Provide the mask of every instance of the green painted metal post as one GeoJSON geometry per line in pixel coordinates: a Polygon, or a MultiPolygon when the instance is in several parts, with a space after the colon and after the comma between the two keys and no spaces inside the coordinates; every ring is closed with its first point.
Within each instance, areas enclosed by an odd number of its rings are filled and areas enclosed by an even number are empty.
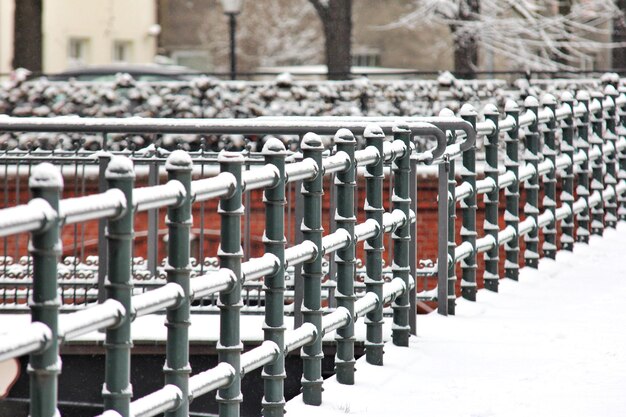
{"type": "Polygon", "coordinates": [[[485,211],[485,219],[483,228],[486,235],[490,235],[494,239],[495,245],[485,253],[484,258],[485,262],[484,283],[485,288],[491,291],[497,292],[500,278],[499,269],[499,249],[500,249],[498,237],[499,231],[499,196],[500,192],[499,183],[498,157],[499,125],[499,111],[495,105],[489,104],[484,108],[485,119],[490,121],[494,124],[494,129],[492,133],[486,136],[485,149],[486,154],[485,173],[486,178],[490,178],[495,183],[495,188],[484,195],[485,211]]]}
{"type": "Polygon", "coordinates": [[[543,153],[545,160],[551,161],[552,167],[544,176],[544,191],[543,206],[544,210],[550,212],[553,218],[543,229],[544,241],[542,247],[544,256],[551,259],[555,259],[557,250],[556,209],[556,143],[555,136],[557,124],[555,113],[556,109],[556,98],[551,94],[545,94],[542,98],[542,105],[551,110],[552,114],[551,118],[546,124],[543,130],[544,144],[542,153],[543,153]]]}
{"type": "MultiPolygon", "coordinates": [[[[168,263],[166,267],[167,281],[180,285],[185,295],[185,301],[179,305],[168,307],[166,315],[167,338],[166,351],[166,361],[164,366],[165,384],[171,384],[176,386],[184,393],[189,392],[189,376],[191,372],[189,361],[189,336],[188,331],[190,324],[190,255],[190,230],[192,225],[191,196],[191,179],[193,164],[190,155],[181,150],[175,150],[168,158],[165,166],[168,173],[168,180],[177,180],[185,187],[186,195],[179,205],[168,207],[167,212],[168,240],[167,249],[168,263]]],[[[180,405],[177,409],[165,413],[165,417],[187,417],[189,413],[189,403],[187,395],[183,395],[180,405]]]]}
{"type": "Polygon", "coordinates": [[[606,227],[615,228],[617,224],[617,194],[616,190],[617,180],[617,143],[618,137],[616,133],[616,102],[618,95],[617,90],[611,85],[607,85],[604,91],[606,98],[613,104],[606,109],[605,118],[605,124],[606,128],[604,137],[611,150],[605,156],[605,160],[606,172],[604,178],[604,184],[614,190],[614,196],[604,202],[606,211],[604,219],[606,227]]]}
{"type": "MultiPolygon", "coordinates": [[[[618,137],[623,135],[626,130],[626,94],[620,93],[616,100],[618,123],[616,130],[618,137]]],[[[619,182],[626,181],[626,148],[622,148],[617,155],[618,163],[618,173],[617,178],[619,182]]],[[[618,216],[619,220],[626,220],[626,195],[623,194],[618,196],[618,216]]]]}
{"type": "Polygon", "coordinates": [[[314,259],[304,264],[302,273],[304,281],[303,322],[314,324],[318,331],[318,335],[315,341],[302,349],[303,371],[302,387],[304,403],[310,405],[320,405],[322,400],[322,383],[321,366],[323,357],[322,343],[321,281],[323,276],[322,263],[322,239],[323,233],[322,218],[323,175],[322,158],[323,146],[320,137],[313,133],[307,133],[302,140],[301,148],[305,159],[310,157],[316,163],[319,169],[314,178],[303,182],[304,214],[302,226],[303,240],[308,240],[315,244],[318,250],[314,259]]]}
{"type": "Polygon", "coordinates": [[[285,158],[287,154],[284,144],[279,139],[271,138],[265,143],[262,151],[265,158],[265,162],[276,167],[279,173],[279,178],[275,186],[264,190],[265,214],[265,233],[263,239],[266,253],[270,253],[276,256],[279,261],[278,270],[273,274],[265,276],[265,310],[264,339],[275,343],[282,349],[275,361],[265,365],[262,376],[264,380],[264,396],[262,401],[263,413],[264,417],[282,417],[284,413],[285,400],[284,396],[285,364],[285,356],[283,350],[285,344],[284,303],[285,281],[285,248],[286,242],[284,226],[285,216],[286,195],[285,158]]]}
{"type": "Polygon", "coordinates": [[[505,190],[505,213],[504,218],[506,227],[512,227],[515,232],[515,238],[505,244],[505,252],[506,260],[504,266],[505,277],[517,281],[519,274],[519,201],[520,197],[519,190],[519,117],[520,111],[516,101],[510,100],[505,103],[505,113],[507,118],[512,118],[514,122],[513,128],[509,131],[505,137],[506,150],[505,169],[513,173],[515,179],[505,190]]]}
{"type": "MultiPolygon", "coordinates": [[[[476,283],[476,239],[477,235],[476,228],[476,215],[477,207],[476,184],[476,154],[475,145],[463,152],[462,159],[463,169],[461,175],[461,180],[468,183],[472,189],[472,193],[461,201],[462,222],[461,235],[462,241],[470,243],[472,247],[472,253],[461,262],[462,275],[461,290],[462,297],[471,301],[476,301],[477,284],[476,283]]],[[[474,108],[469,104],[464,104],[460,111],[460,116],[471,124],[474,129],[476,128],[477,114],[474,108]]]]}
{"type": "Polygon", "coordinates": [[[603,146],[604,144],[604,134],[603,130],[604,124],[602,100],[603,96],[598,92],[594,92],[592,96],[592,100],[600,104],[598,111],[591,114],[592,132],[589,136],[589,142],[591,149],[599,150],[599,156],[590,161],[591,166],[592,176],[590,187],[590,193],[599,193],[601,197],[599,203],[591,208],[591,234],[602,236],[604,229],[604,200],[602,196],[604,189],[604,180],[603,176],[604,160],[603,146]]]}
{"type": "MultiPolygon", "coordinates": [[[[57,406],[58,376],[61,371],[61,361],[59,356],[58,335],[58,315],[60,300],[57,291],[57,264],[62,251],[60,236],[61,225],[58,218],[54,216],[49,219],[43,229],[33,232],[30,248],[33,264],[33,291],[30,305],[32,322],[40,322],[48,326],[52,334],[51,342],[44,350],[31,354],[29,360],[28,371],[30,375],[30,417],[56,417],[60,416],[57,406]]],[[[63,188],[63,179],[58,169],[48,163],[42,163],[33,169],[29,181],[32,199],[39,198],[44,200],[58,213],[60,196],[63,188]]]]}
{"type": "Polygon", "coordinates": [[[577,152],[582,151],[585,156],[585,160],[581,162],[577,178],[576,198],[582,198],[585,203],[584,209],[578,215],[576,219],[578,224],[576,231],[576,239],[578,242],[589,243],[589,226],[590,214],[588,206],[589,196],[589,126],[589,95],[587,91],[579,90],[576,96],[577,101],[585,107],[586,111],[577,121],[578,138],[575,142],[575,148],[577,152]]]}
{"type": "MultiPolygon", "coordinates": [[[[132,290],[133,286],[131,273],[134,214],[132,197],[135,177],[133,165],[130,159],[122,156],[114,156],[109,163],[105,174],[109,189],[116,188],[122,191],[126,199],[126,208],[122,215],[113,219],[109,219],[107,228],[108,250],[108,274],[105,286],[108,298],[119,301],[124,307],[126,312],[132,311],[131,306],[132,290]]],[[[103,388],[104,410],[116,410],[121,416],[126,417],[130,415],[130,400],[132,396],[132,387],[130,383],[130,354],[132,346],[131,329],[131,318],[128,313],[117,327],[107,329],[105,340],[106,355],[105,364],[105,383],[103,388]]]]}
{"type": "MultiPolygon", "coordinates": [[[[560,144],[560,149],[561,153],[569,158],[571,164],[565,167],[562,176],[562,191],[560,196],[561,204],[570,208],[570,214],[562,221],[561,226],[562,233],[560,239],[562,250],[572,251],[574,242],[574,217],[573,213],[574,193],[574,144],[573,140],[574,136],[574,116],[571,114],[564,119],[562,126],[562,138],[560,144]]],[[[568,92],[564,92],[561,96],[562,103],[569,106],[573,113],[574,103],[574,99],[572,94],[568,92]]]]}
{"type": "Polygon", "coordinates": [[[350,313],[351,319],[349,324],[337,330],[337,350],[335,362],[337,381],[342,384],[354,385],[354,366],[355,362],[354,349],[355,336],[354,331],[354,305],[356,298],[354,290],[354,284],[356,272],[356,245],[354,233],[356,221],[355,201],[356,175],[356,164],[355,160],[356,140],[353,134],[348,129],[339,129],[334,138],[337,152],[344,152],[349,156],[350,166],[345,170],[336,174],[337,205],[335,219],[338,229],[343,229],[347,231],[351,239],[349,244],[344,248],[337,251],[335,257],[337,268],[337,285],[336,294],[337,306],[346,308],[350,313]]]}
{"type": "Polygon", "coordinates": [[[524,253],[525,266],[533,268],[537,268],[539,259],[539,237],[538,218],[539,210],[538,206],[539,188],[539,181],[538,168],[539,156],[538,156],[540,141],[538,130],[538,107],[539,103],[535,97],[529,95],[524,102],[526,110],[534,114],[535,118],[529,127],[529,132],[526,138],[526,150],[524,159],[525,163],[531,165],[534,169],[534,174],[525,182],[526,203],[524,207],[524,213],[526,218],[533,218],[535,226],[525,237],[526,249],[524,253]]]}
{"type": "MultiPolygon", "coordinates": [[[[366,195],[364,211],[367,219],[374,219],[379,226],[378,233],[365,241],[364,247],[366,256],[366,275],[365,279],[366,291],[374,293],[378,297],[378,301],[383,299],[382,257],[383,245],[383,183],[384,179],[383,164],[383,143],[385,136],[379,126],[370,124],[365,128],[364,135],[366,146],[375,148],[380,156],[375,164],[371,164],[366,167],[365,179],[366,183],[366,195]]],[[[375,365],[383,365],[383,306],[380,302],[373,310],[366,315],[366,362],[375,365]]]]}
{"type": "MultiPolygon", "coordinates": [[[[455,169],[456,159],[449,160],[446,156],[447,161],[444,161],[445,166],[439,170],[439,175],[447,172],[448,205],[447,228],[447,252],[448,256],[447,263],[447,285],[440,289],[438,283],[438,314],[445,315],[454,315],[456,303],[456,280],[457,282],[455,253],[456,245],[456,179],[455,169]]],[[[454,131],[447,131],[447,146],[453,145],[456,141],[456,136],[454,131]]],[[[450,109],[444,108],[439,113],[439,117],[455,117],[455,114],[450,109]]]]}
{"type": "Polygon", "coordinates": [[[410,175],[410,154],[411,132],[407,125],[402,123],[395,125],[393,129],[394,141],[401,141],[405,146],[404,154],[395,158],[393,162],[394,182],[392,201],[394,210],[400,210],[404,213],[406,221],[393,232],[393,243],[394,261],[392,267],[393,276],[401,278],[405,284],[406,290],[392,303],[393,315],[392,340],[395,346],[408,346],[410,333],[409,314],[416,314],[415,310],[409,313],[409,298],[410,276],[409,255],[410,233],[410,197],[409,193],[410,175]]]}
{"type": "Polygon", "coordinates": [[[220,324],[220,336],[217,348],[219,361],[228,363],[234,368],[235,372],[232,383],[226,387],[219,389],[217,396],[220,417],[238,417],[240,413],[240,403],[242,402],[240,364],[243,347],[240,338],[240,311],[242,306],[241,295],[242,280],[241,265],[243,254],[241,243],[241,217],[245,211],[242,202],[242,167],[245,159],[240,153],[225,151],[221,151],[218,156],[221,172],[229,172],[236,178],[236,186],[233,193],[220,199],[219,210],[221,225],[220,246],[218,252],[220,267],[230,269],[235,275],[237,279],[231,289],[219,293],[220,324]]]}

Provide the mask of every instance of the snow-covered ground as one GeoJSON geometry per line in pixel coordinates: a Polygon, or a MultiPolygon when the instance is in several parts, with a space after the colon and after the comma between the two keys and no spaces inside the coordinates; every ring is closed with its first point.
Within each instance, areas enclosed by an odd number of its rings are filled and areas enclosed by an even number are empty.
{"type": "Polygon", "coordinates": [[[364,416],[509,417],[522,416],[545,417],[622,417],[626,415],[626,315],[624,304],[626,293],[626,224],[621,223],[616,230],[607,230],[603,238],[593,237],[589,246],[577,245],[573,253],[558,252],[557,261],[541,260],[539,270],[522,269],[520,281],[502,280],[499,295],[480,290],[477,303],[459,301],[456,317],[442,317],[435,314],[418,317],[418,336],[412,337],[409,348],[395,347],[388,343],[385,349],[385,366],[379,367],[369,366],[362,357],[357,363],[356,382],[354,386],[339,385],[334,377],[325,381],[322,407],[305,406],[300,395],[287,404],[288,415],[303,417],[359,415],[364,416]]]}

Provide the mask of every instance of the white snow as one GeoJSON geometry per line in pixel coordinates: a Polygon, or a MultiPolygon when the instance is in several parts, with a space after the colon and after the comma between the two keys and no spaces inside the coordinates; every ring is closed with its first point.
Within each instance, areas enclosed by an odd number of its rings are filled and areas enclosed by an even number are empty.
{"type": "Polygon", "coordinates": [[[357,363],[356,381],[354,386],[339,385],[333,377],[324,382],[323,404],[319,407],[305,406],[300,395],[287,404],[288,415],[303,417],[324,416],[466,416],[513,417],[517,416],[622,417],[626,408],[626,331],[626,317],[622,304],[626,290],[625,267],[621,259],[626,242],[626,224],[620,223],[617,230],[606,230],[604,239],[592,236],[590,246],[577,244],[573,253],[559,252],[556,261],[542,259],[538,270],[520,269],[520,282],[501,280],[499,294],[480,290],[476,304],[459,299],[456,316],[442,317],[435,313],[417,318],[418,337],[411,337],[409,348],[396,347],[388,343],[385,348],[385,364],[381,367],[369,366],[362,357],[357,363]]]}

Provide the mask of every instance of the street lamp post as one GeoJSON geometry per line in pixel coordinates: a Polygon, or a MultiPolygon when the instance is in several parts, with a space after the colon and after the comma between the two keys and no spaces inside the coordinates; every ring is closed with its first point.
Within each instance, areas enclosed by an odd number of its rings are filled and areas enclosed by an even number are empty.
{"type": "Polygon", "coordinates": [[[224,13],[229,18],[230,40],[230,78],[234,80],[236,77],[237,72],[236,59],[236,17],[241,11],[243,3],[243,0],[221,0],[224,13]]]}

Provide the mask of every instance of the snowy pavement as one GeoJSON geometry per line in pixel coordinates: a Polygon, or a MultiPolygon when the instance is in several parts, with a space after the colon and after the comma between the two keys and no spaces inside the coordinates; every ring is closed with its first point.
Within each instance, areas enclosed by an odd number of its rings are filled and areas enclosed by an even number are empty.
{"type": "Polygon", "coordinates": [[[626,416],[626,253],[626,224],[620,223],[617,230],[607,230],[603,238],[593,237],[589,246],[577,245],[573,253],[558,252],[557,261],[541,260],[538,270],[522,269],[520,281],[501,280],[500,294],[480,290],[477,304],[459,300],[456,317],[443,317],[433,314],[418,317],[418,337],[412,337],[409,348],[398,348],[388,343],[385,348],[385,364],[382,368],[368,365],[362,357],[357,363],[355,386],[338,385],[334,377],[325,381],[322,407],[305,406],[300,395],[287,404],[288,416],[354,416],[523,417],[621,417],[626,416]]]}

